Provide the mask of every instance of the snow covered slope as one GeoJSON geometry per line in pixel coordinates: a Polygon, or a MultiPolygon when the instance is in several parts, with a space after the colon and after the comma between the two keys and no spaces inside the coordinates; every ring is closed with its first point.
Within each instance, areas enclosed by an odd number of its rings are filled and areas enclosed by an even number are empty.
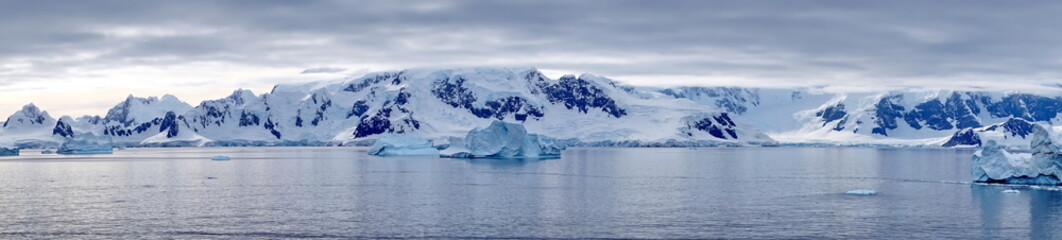
{"type": "Polygon", "coordinates": [[[571,142],[591,143],[597,145],[736,145],[774,143],[771,138],[733,118],[726,108],[698,103],[694,99],[677,98],[653,89],[625,86],[603,77],[586,74],[580,76],[568,75],[555,80],[547,78],[537,70],[528,68],[477,68],[473,69],[417,70],[373,73],[343,81],[294,85],[278,85],[268,93],[257,95],[247,90],[236,90],[228,97],[203,102],[193,108],[168,95],[161,98],[139,98],[131,96],[108,112],[105,117],[62,118],[59,122],[50,118],[38,119],[40,114],[34,107],[15,115],[8,122],[34,125],[23,127],[36,135],[16,136],[18,129],[0,131],[0,138],[35,139],[42,142],[55,142],[84,132],[112,136],[117,145],[170,146],[241,145],[329,145],[362,143],[384,134],[406,134],[431,138],[462,136],[473,128],[487,126],[494,120],[520,123],[530,131],[571,142]]]}
{"type": "Polygon", "coordinates": [[[691,146],[782,144],[925,146],[976,146],[988,138],[1004,144],[1022,142],[1028,133],[1027,125],[1034,123],[1055,123],[1062,108],[1062,98],[1024,93],[940,91],[911,91],[835,93],[814,89],[764,89],[721,87],[688,87],[662,88],[629,86],[592,74],[569,75],[552,80],[533,68],[472,68],[468,69],[412,70],[373,73],[338,81],[276,86],[268,93],[256,94],[242,88],[223,98],[189,105],[172,96],[141,98],[130,96],[102,116],[62,117],[58,121],[31,104],[8,118],[0,132],[0,145],[33,146],[53,146],[80,133],[111,136],[116,145],[139,146],[298,145],[367,144],[382,134],[402,134],[434,139],[462,136],[473,128],[487,126],[495,120],[521,124],[530,132],[586,146],[691,146]]]}

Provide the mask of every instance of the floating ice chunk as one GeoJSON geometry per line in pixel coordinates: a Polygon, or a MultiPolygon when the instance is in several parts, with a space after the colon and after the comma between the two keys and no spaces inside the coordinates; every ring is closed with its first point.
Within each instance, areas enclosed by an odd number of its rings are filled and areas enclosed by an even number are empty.
{"type": "Polygon", "coordinates": [[[77,134],[76,137],[66,139],[57,151],[60,154],[109,154],[113,153],[113,142],[110,136],[99,136],[89,133],[85,133],[81,134],[77,134]]]}
{"type": "Polygon", "coordinates": [[[54,154],[55,152],[55,151],[50,149],[46,149],[41,151],[41,154],[54,154]]]}
{"type": "Polygon", "coordinates": [[[230,160],[230,157],[228,156],[222,156],[218,155],[220,156],[215,156],[211,158],[211,160],[218,161],[225,161],[230,160]]]}
{"type": "Polygon", "coordinates": [[[17,148],[12,148],[0,147],[0,156],[18,156],[19,154],[19,149],[17,148]]]}
{"type": "Polygon", "coordinates": [[[442,157],[467,158],[558,158],[564,147],[557,143],[554,139],[533,134],[528,134],[523,125],[499,121],[495,121],[485,128],[478,128],[471,130],[459,145],[457,141],[451,140],[450,147],[441,151],[442,157]]]}
{"type": "Polygon", "coordinates": [[[1020,193],[1020,191],[1013,189],[1006,189],[1008,190],[1003,190],[1002,193],[1011,193],[1015,194],[1020,193]]]}
{"type": "Polygon", "coordinates": [[[873,190],[869,190],[862,189],[858,190],[852,190],[845,193],[845,194],[852,195],[859,195],[866,196],[875,195],[878,193],[877,192],[873,190]]]}
{"type": "Polygon", "coordinates": [[[434,147],[431,141],[419,137],[404,135],[382,134],[370,148],[368,152],[370,155],[389,156],[435,156],[439,155],[439,150],[434,147]]]}
{"type": "Polygon", "coordinates": [[[1034,185],[1061,185],[1062,181],[1057,177],[1062,175],[1062,154],[1054,144],[1050,135],[1044,127],[1039,125],[1034,125],[1030,144],[1031,154],[1016,154],[1007,152],[1002,146],[991,140],[972,156],[973,162],[971,173],[975,182],[1034,185]]]}

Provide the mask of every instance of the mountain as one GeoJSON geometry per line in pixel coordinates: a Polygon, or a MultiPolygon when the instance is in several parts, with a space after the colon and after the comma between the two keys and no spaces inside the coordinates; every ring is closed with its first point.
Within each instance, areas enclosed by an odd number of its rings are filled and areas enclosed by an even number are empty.
{"type": "Polygon", "coordinates": [[[567,75],[553,80],[532,68],[472,68],[468,69],[412,70],[373,73],[337,81],[292,85],[277,85],[269,93],[257,94],[240,88],[222,99],[203,101],[194,107],[171,96],[141,98],[130,96],[102,116],[64,117],[56,120],[31,104],[9,117],[0,131],[0,144],[28,147],[52,144],[81,133],[111,136],[116,144],[132,146],[325,145],[367,144],[384,133],[414,135],[427,138],[462,136],[475,127],[485,127],[495,120],[522,124],[530,132],[585,146],[694,146],[784,144],[921,146],[977,146],[984,140],[1024,139],[1031,124],[1055,122],[1062,111],[1062,98],[1024,93],[943,91],[909,91],[834,93],[813,88],[789,89],[718,87],[686,87],[664,88],[630,86],[593,74],[567,75]]]}
{"type": "MultiPolygon", "coordinates": [[[[621,144],[635,146],[686,145],[732,145],[774,143],[769,137],[731,118],[727,110],[682,98],[676,98],[652,89],[643,89],[622,85],[606,78],[588,74],[550,79],[534,69],[478,68],[474,69],[421,70],[373,73],[339,82],[276,86],[270,92],[257,95],[248,90],[237,90],[225,98],[206,101],[192,107],[171,96],[141,98],[130,96],[101,117],[64,118],[45,124],[49,134],[36,137],[41,143],[83,133],[91,133],[114,137],[116,144],[136,146],[269,145],[332,145],[365,143],[384,133],[414,135],[431,138],[463,136],[471,129],[488,125],[494,120],[520,123],[533,133],[585,144],[606,145],[621,144]]],[[[15,137],[0,130],[0,138],[15,137]]]]}

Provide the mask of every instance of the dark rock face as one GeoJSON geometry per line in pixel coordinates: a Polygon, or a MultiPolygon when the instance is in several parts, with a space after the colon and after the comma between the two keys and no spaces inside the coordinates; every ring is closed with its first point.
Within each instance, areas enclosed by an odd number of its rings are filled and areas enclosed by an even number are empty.
{"type": "Polygon", "coordinates": [[[32,104],[30,104],[23,107],[20,112],[16,114],[11,116],[4,122],[3,127],[7,127],[11,124],[16,122],[20,124],[43,124],[46,119],[45,115],[39,108],[32,104]],[[19,113],[23,116],[18,116],[19,113]]]}
{"type": "MultiPolygon", "coordinates": [[[[1031,122],[1040,121],[1048,121],[1057,116],[1062,109],[1062,98],[1052,98],[1028,94],[1017,94],[1007,95],[997,102],[990,97],[981,93],[967,92],[963,93],[955,92],[948,96],[943,102],[937,98],[916,104],[910,111],[905,111],[905,107],[897,103],[903,98],[899,95],[883,97],[875,106],[875,126],[872,132],[879,135],[888,136],[888,132],[900,126],[895,119],[902,118],[907,125],[916,130],[924,128],[940,131],[954,129],[978,128],[985,125],[977,116],[984,111],[994,117],[1008,117],[1031,122]]],[[[1019,122],[1008,121],[1016,131],[1028,134],[1028,130],[1019,122]]]]}
{"type": "Polygon", "coordinates": [[[969,128],[964,130],[956,132],[946,143],[942,145],[943,147],[966,146],[981,146],[982,142],[978,134],[971,128],[969,128]]]}
{"type": "Polygon", "coordinates": [[[995,131],[1002,130],[1009,134],[1009,136],[1014,137],[1019,137],[1024,138],[1032,133],[1034,128],[1034,124],[1028,121],[1022,119],[1012,118],[1007,121],[1003,123],[993,125],[984,129],[987,131],[995,131]]]}
{"type": "Polygon", "coordinates": [[[273,119],[266,119],[265,123],[263,125],[264,128],[270,131],[270,133],[278,139],[281,139],[282,135],[277,128],[278,126],[271,120],[273,119]]]}
{"type": "Polygon", "coordinates": [[[64,121],[60,120],[61,121],[58,121],[53,129],[52,134],[62,136],[60,137],[70,138],[74,137],[74,133],[72,127],[64,121]]]}
{"type": "Polygon", "coordinates": [[[400,72],[394,73],[387,72],[378,74],[372,77],[367,78],[362,81],[358,83],[354,83],[350,84],[342,90],[350,92],[359,92],[381,82],[391,82],[391,84],[397,85],[401,83],[406,77],[404,71],[400,72]]]}
{"type": "Polygon", "coordinates": [[[839,120],[836,124],[832,129],[838,131],[844,130],[844,125],[847,121],[847,113],[845,110],[845,106],[842,102],[834,106],[830,106],[820,111],[816,112],[816,116],[821,118],[823,121],[823,127],[832,122],[839,120]]]}
{"type": "Polygon", "coordinates": [[[241,114],[239,126],[243,127],[246,126],[256,126],[260,124],[260,119],[256,114],[250,113],[246,111],[241,111],[241,114]]]}
{"type": "MultiPolygon", "coordinates": [[[[168,111],[163,119],[159,125],[159,132],[167,132],[167,138],[172,138],[177,136],[179,132],[179,127],[178,120],[183,120],[183,116],[177,116],[173,111],[168,111]]],[[[255,124],[257,124],[257,118],[255,118],[255,124]]]]}
{"type": "Polygon", "coordinates": [[[981,102],[992,116],[997,117],[1010,117],[1023,119],[1027,121],[1048,121],[1056,117],[1062,109],[1062,98],[1052,98],[1028,94],[1013,94],[1004,97],[1000,102],[991,102],[991,98],[985,97],[981,98],[981,102]]]}
{"type": "Polygon", "coordinates": [[[363,117],[364,115],[369,109],[370,108],[365,100],[359,100],[353,104],[350,111],[348,111],[347,118],[353,117],[354,116],[363,117]]]}
{"type": "Polygon", "coordinates": [[[612,116],[617,118],[627,115],[626,111],[616,105],[615,101],[608,96],[604,91],[590,83],[589,81],[571,76],[566,76],[559,79],[556,84],[540,83],[539,87],[546,95],[550,102],[563,104],[567,109],[577,109],[585,114],[592,108],[598,108],[612,116]]]}
{"type": "Polygon", "coordinates": [[[903,119],[905,108],[897,103],[902,99],[902,96],[891,96],[887,97],[884,97],[875,104],[875,123],[877,126],[872,129],[872,133],[881,135],[888,136],[888,130],[892,130],[899,127],[897,119],[903,119]]]}
{"type": "Polygon", "coordinates": [[[463,85],[466,80],[459,76],[454,78],[439,79],[434,82],[432,92],[439,100],[453,107],[467,109],[475,116],[481,118],[494,118],[500,120],[504,120],[508,115],[513,115],[516,120],[525,121],[529,116],[539,118],[545,116],[540,107],[534,106],[521,97],[513,96],[490,100],[486,101],[483,107],[473,106],[478,99],[473,92],[463,85]]]}
{"type": "Polygon", "coordinates": [[[382,107],[371,116],[367,116],[360,121],[356,127],[354,133],[355,138],[360,138],[385,133],[392,133],[399,134],[418,129],[420,128],[420,121],[413,118],[413,114],[405,105],[409,103],[410,93],[402,89],[393,100],[385,102],[382,107]]]}
{"type": "MultiPolygon", "coordinates": [[[[687,127],[708,133],[715,138],[724,139],[738,139],[739,137],[735,129],[737,126],[729,116],[726,112],[689,122],[687,122],[687,127]]],[[[693,133],[686,133],[691,137],[693,133]]]]}

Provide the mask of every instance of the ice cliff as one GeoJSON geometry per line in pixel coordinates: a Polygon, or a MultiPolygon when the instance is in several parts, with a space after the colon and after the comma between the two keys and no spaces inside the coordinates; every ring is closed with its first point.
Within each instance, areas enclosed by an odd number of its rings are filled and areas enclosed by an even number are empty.
{"type": "Polygon", "coordinates": [[[439,155],[439,151],[433,146],[431,141],[419,137],[407,135],[383,134],[376,141],[369,149],[368,153],[371,155],[388,156],[428,156],[439,155]]]}
{"type": "Polygon", "coordinates": [[[58,149],[57,153],[62,154],[108,154],[112,153],[114,147],[112,138],[109,136],[99,136],[89,133],[75,135],[77,137],[67,138],[58,149]]]}
{"type": "Polygon", "coordinates": [[[1011,153],[1005,150],[1003,145],[1000,145],[994,141],[989,141],[977,152],[973,156],[972,174],[975,182],[1017,184],[1044,185],[1062,185],[1062,180],[1058,179],[1062,174],[1062,154],[1048,129],[1040,125],[1033,125],[1030,144],[1031,153],[1027,154],[1019,153],[1011,153]]]}
{"type": "Polygon", "coordinates": [[[17,148],[10,148],[0,147],[0,156],[18,156],[19,154],[19,149],[17,148]]]}

